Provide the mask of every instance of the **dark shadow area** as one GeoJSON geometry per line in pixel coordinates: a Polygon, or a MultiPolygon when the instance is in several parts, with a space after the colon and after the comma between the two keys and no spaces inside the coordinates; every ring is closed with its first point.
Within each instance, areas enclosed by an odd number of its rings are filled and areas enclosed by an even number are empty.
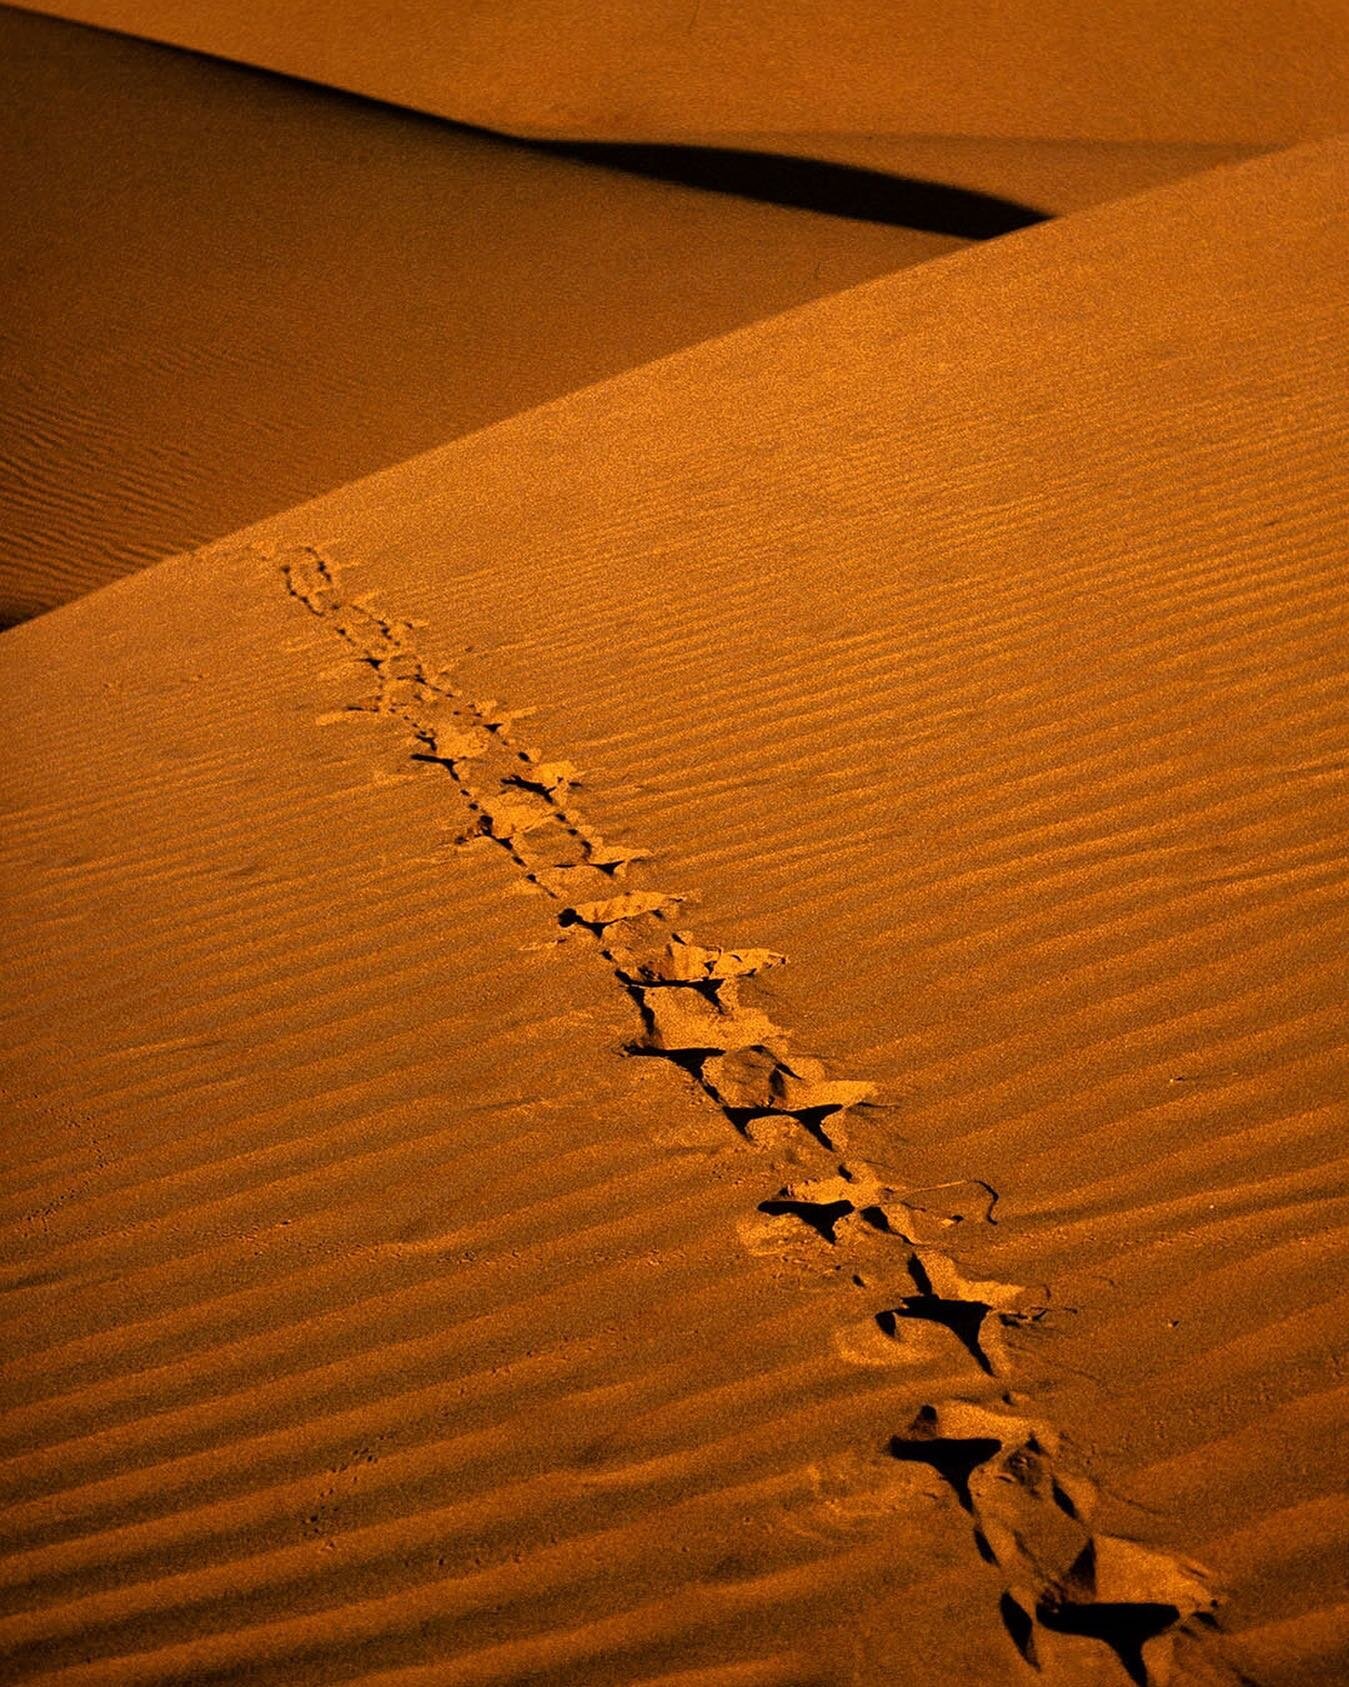
{"type": "Polygon", "coordinates": [[[760,1202],[757,1210],[769,1216],[793,1216],[831,1244],[837,1243],[836,1228],[839,1222],[856,1210],[851,1203],[845,1200],[831,1202],[815,1202],[783,1198],[760,1202]]]}
{"type": "MultiPolygon", "coordinates": [[[[840,162],[757,150],[692,143],[557,139],[524,135],[413,108],[330,84],[105,26],[39,15],[46,24],[99,37],[119,39],[140,50],[221,69],[237,78],[314,91],[338,107],[387,113],[408,124],[432,130],[438,128],[517,149],[761,203],[971,241],[988,240],[1054,219],[1052,213],[982,191],[840,162]]],[[[0,13],[16,14],[0,0],[0,13]]],[[[20,11],[20,20],[35,15],[20,11]]]]}
{"type": "Polygon", "coordinates": [[[1033,1667],[1039,1668],[1038,1651],[1035,1642],[1034,1620],[1010,1592],[1004,1591],[1000,1598],[999,1607],[1003,1623],[1023,1659],[1033,1667]]]}
{"type": "Polygon", "coordinates": [[[1023,204],[965,188],[835,162],[781,154],[700,145],[532,140],[522,143],[551,154],[662,181],[776,205],[974,241],[989,240],[1051,219],[1049,214],[1023,204]]]}
{"type": "Polygon", "coordinates": [[[984,1321],[990,1310],[984,1303],[944,1299],[938,1296],[921,1294],[904,1298],[893,1307],[876,1314],[876,1321],[885,1333],[894,1338],[898,1338],[898,1321],[905,1317],[940,1324],[952,1332],[986,1374],[994,1375],[994,1369],[982,1346],[980,1338],[984,1321]]]}
{"type": "Polygon", "coordinates": [[[904,1435],[892,1437],[889,1450],[894,1458],[901,1461],[927,1464],[940,1474],[952,1488],[964,1510],[973,1515],[974,1505],[969,1483],[974,1471],[1000,1453],[1002,1444],[992,1437],[955,1438],[937,1435],[933,1431],[935,1416],[930,1406],[919,1412],[912,1429],[904,1435]]]}
{"type": "Polygon", "coordinates": [[[1082,1636],[1100,1641],[1115,1652],[1129,1678],[1138,1687],[1149,1687],[1149,1674],[1142,1650],[1149,1641],[1175,1626],[1181,1618],[1176,1606],[1160,1603],[1079,1603],[1068,1601],[1041,1600],[1037,1614],[1044,1627],[1061,1633],[1082,1636]]]}

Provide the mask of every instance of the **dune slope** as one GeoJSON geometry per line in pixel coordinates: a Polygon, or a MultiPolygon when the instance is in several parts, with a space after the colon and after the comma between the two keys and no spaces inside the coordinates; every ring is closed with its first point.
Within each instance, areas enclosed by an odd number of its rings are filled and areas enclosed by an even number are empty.
{"type": "Polygon", "coordinates": [[[955,238],[757,204],[540,154],[427,118],[0,7],[0,193],[8,207],[0,300],[0,619],[9,623],[435,445],[685,345],[959,246],[955,238]]]}
{"type": "Polygon", "coordinates": [[[1223,171],[854,289],[507,422],[6,633],[0,647],[20,744],[6,769],[8,1262],[15,1354],[7,1369],[4,1651],[15,1679],[747,1682],[1218,1680],[1324,1682],[1346,1663],[1335,1349],[1343,1319],[1343,567],[1345,146],[1325,145],[1223,171]]]}

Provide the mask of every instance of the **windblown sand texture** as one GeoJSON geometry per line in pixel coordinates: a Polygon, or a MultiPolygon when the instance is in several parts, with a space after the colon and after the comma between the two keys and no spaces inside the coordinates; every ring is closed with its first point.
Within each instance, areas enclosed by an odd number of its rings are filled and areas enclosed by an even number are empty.
{"type": "MultiPolygon", "coordinates": [[[[212,361],[201,312],[122,298],[128,360],[172,344],[192,401],[223,395],[216,442],[155,475],[148,523],[110,491],[155,434],[130,400],[101,413],[102,470],[28,459],[50,494],[7,515],[52,598],[123,577],[0,635],[12,734],[0,772],[4,952],[0,1678],[17,1682],[802,1687],[868,1682],[1308,1687],[1349,1677],[1344,1441],[1347,720],[1344,509],[1349,470],[1349,143],[1329,141],[1206,169],[1279,138],[1237,122],[1137,156],[984,137],[965,152],[971,187],[1057,179],[1066,217],[979,246],[760,205],[608,172],[585,218],[591,167],[68,25],[4,19],[53,78],[14,120],[39,134],[43,108],[113,111],[117,65],[150,78],[169,158],[195,105],[220,100],[180,202],[207,229],[211,182],[263,245],[291,217],[304,258],[230,305],[231,356],[212,361]],[[361,226],[369,335],[344,322],[351,295],[320,265],[328,149],[290,159],[308,126],[326,124],[344,177],[379,202],[401,166],[483,207],[517,166],[541,228],[595,230],[685,205],[702,242],[743,237],[744,282],[644,313],[590,289],[571,360],[560,298],[511,284],[526,357],[467,375],[447,411],[413,370],[442,332],[501,343],[445,305],[509,268],[519,228],[419,272],[405,350],[390,276],[426,219],[421,187],[361,226]],[[283,141],[276,194],[247,198],[246,139],[283,141]],[[237,532],[149,565],[176,523],[218,533],[234,508],[237,532]],[[304,281],[315,286],[313,338],[285,347],[304,281]],[[1165,175],[1189,178],[1092,210],[1074,206],[1165,175]],[[859,228],[807,283],[812,240],[859,228]],[[343,374],[311,355],[351,333],[343,374]]],[[[129,238],[83,320],[61,309],[14,341],[60,425],[59,369],[94,402],[93,328],[140,261],[129,238]]],[[[159,163],[124,185],[87,134],[71,147],[89,195],[52,250],[164,191],[159,163]]],[[[867,162],[865,136],[806,144],[802,154],[867,162]]]]}

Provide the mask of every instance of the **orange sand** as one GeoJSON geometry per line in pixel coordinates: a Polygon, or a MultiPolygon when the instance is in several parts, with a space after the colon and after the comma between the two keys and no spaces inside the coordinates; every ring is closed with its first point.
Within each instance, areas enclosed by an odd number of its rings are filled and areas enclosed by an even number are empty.
{"type": "Polygon", "coordinates": [[[1207,174],[858,287],[593,386],[121,581],[0,638],[15,733],[0,777],[7,914],[4,1514],[1,1643],[10,1680],[644,1684],[1332,1682],[1349,1668],[1341,1475],[1345,1183],[1343,514],[1349,420],[1344,348],[1346,145],[1321,144],[1207,174]]]}
{"type": "Polygon", "coordinates": [[[0,620],[8,623],[434,445],[685,345],[958,246],[954,238],[754,203],[551,157],[403,112],[0,8],[0,194],[11,207],[0,311],[0,620]]]}
{"type": "Polygon", "coordinates": [[[1214,0],[1204,6],[1145,0],[1114,6],[1067,0],[1010,5],[1001,0],[835,0],[681,0],[678,5],[641,0],[495,0],[483,6],[444,0],[325,0],[324,4],[264,6],[237,0],[63,0],[36,9],[157,38],[486,126],[538,133],[874,133],[1129,142],[1268,144],[1333,133],[1349,125],[1349,12],[1324,0],[1214,0]]]}
{"type": "MultiPolygon", "coordinates": [[[[0,10],[0,152],[12,217],[0,303],[0,625],[22,619],[143,566],[435,445],[704,338],[958,247],[958,237],[753,202],[535,150],[359,100],[6,8],[0,10]]],[[[1176,145],[787,133],[686,139],[828,161],[1000,195],[1048,212],[1065,212],[1186,175],[1259,148],[1203,143],[1176,145]]]]}

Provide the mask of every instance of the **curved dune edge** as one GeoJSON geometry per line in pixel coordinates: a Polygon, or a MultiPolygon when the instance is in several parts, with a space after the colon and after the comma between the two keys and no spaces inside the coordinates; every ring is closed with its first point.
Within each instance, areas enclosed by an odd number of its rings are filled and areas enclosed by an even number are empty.
{"type": "MultiPolygon", "coordinates": [[[[13,205],[0,357],[5,492],[0,499],[0,624],[13,624],[144,566],[495,421],[707,337],[956,248],[956,238],[778,210],[542,154],[321,90],[8,8],[0,12],[4,145],[13,205]]],[[[742,135],[736,147],[786,152],[1018,198],[1057,211],[1079,208],[1223,162],[1235,149],[742,135]]]]}
{"type": "Polygon", "coordinates": [[[959,247],[957,238],[804,214],[598,169],[331,93],[8,9],[0,10],[0,191],[12,207],[0,311],[0,623],[11,623],[424,450],[704,338],[959,247]]]}
{"type": "MultiPolygon", "coordinates": [[[[9,1639],[63,1679],[148,1679],[196,1665],[318,1680],[338,1645],[371,1678],[636,1680],[695,1670],[846,1681],[882,1664],[915,1679],[1027,1680],[1007,1566],[1034,1533],[977,1486],[984,1465],[896,1456],[896,1445],[987,1442],[1006,1349],[1039,1450],[1013,1467],[1037,1505],[1062,1469],[1100,1485],[1091,1529],[1130,1546],[1108,1575],[1137,1593],[1139,1564],[1201,1559],[1222,1591],[1225,1634],[1186,1635],[1182,1679],[1244,1663],[1243,1631],[1275,1679],[1317,1679],[1338,1655],[1331,1536],[1298,1525],[1329,1493],[1330,1363],[1343,1022],[1334,885],[1340,877],[1335,499],[1345,419],[1336,348],[1344,148],[1328,146],[1224,172],[809,308],[553,405],[75,604],[0,641],[34,741],[6,772],[17,902],[15,1061],[31,1129],[14,1235],[34,1315],[10,1437],[29,1605],[9,1639]],[[582,897],[556,945],[541,900],[512,897],[501,851],[450,844],[471,829],[444,773],[534,703],[517,813],[482,816],[507,844],[583,770],[588,828],[656,848],[654,887],[701,895],[695,929],[718,937],[631,962],[681,971],[750,967],[735,1012],[649,1008],[647,1030],[676,1054],[692,1017],[805,1024],[830,1070],[750,1066],[733,1095],[790,1102],[864,1075],[890,1108],[848,1107],[847,1178],[787,1106],[760,1106],[797,1168],[778,1183],[667,1062],[612,1059],[634,1032],[592,963],[607,898],[582,897]],[[862,1160],[883,1193],[982,1180],[998,1208],[923,1209],[958,1249],[914,1243],[923,1277],[854,1317],[845,1242],[886,1234],[844,1190],[862,1160]],[[352,709],[353,656],[412,690],[446,668],[477,711],[445,754],[402,771],[400,739],[352,709]],[[279,567],[327,551],[354,587],[297,624],[279,567]],[[329,625],[409,624],[416,649],[337,651],[329,625]],[[537,1084],[570,1128],[501,1136],[537,1084]],[[665,1365],[665,1385],[724,1392],[613,1413],[665,1365]],[[439,1445],[427,1429],[457,1387],[473,1422],[439,1445]],[[80,974],[93,923],[131,950],[80,974]],[[1047,1315],[1022,1317],[1001,1287],[1044,1282],[1047,1315]],[[491,1526],[451,1511],[487,1473],[491,1526]],[[568,1378],[595,1446],[538,1378],[568,1378]],[[499,1098],[475,1138],[460,1110],[477,1095],[499,1098]],[[469,1176],[432,1178],[448,1137],[469,1176]],[[481,1296],[471,1336],[445,1309],[481,1296]],[[748,1261],[726,1246],[750,1209],[748,1261]],[[508,1420],[533,1400],[527,1446],[508,1420]],[[653,1493],[680,1496],[651,1529],[653,1493]]],[[[1050,1626],[1030,1636],[1050,1678],[1121,1679],[1109,1646],[1050,1626]]],[[[699,981],[648,978],[645,1000],[699,981]]],[[[1176,1569],[1197,1612],[1209,1588],[1176,1569]]]]}
{"type": "Polygon", "coordinates": [[[1241,162],[1280,147],[1250,144],[1187,142],[1178,144],[1073,140],[1031,140],[957,135],[801,134],[660,137],[785,152],[938,182],[996,195],[1061,216],[1153,189],[1226,164],[1241,162]]]}
{"type": "Polygon", "coordinates": [[[488,127],[550,135],[612,135],[635,140],[684,133],[851,133],[1267,145],[1335,134],[1349,125],[1349,22],[1333,10],[1280,0],[1193,12],[1164,0],[1141,0],[1124,12],[1063,0],[1026,9],[926,0],[905,6],[901,28],[892,9],[858,0],[823,11],[809,0],[749,6],[742,0],[702,0],[691,8],[653,8],[630,0],[597,8],[556,0],[467,8],[425,0],[344,0],[312,8],[260,8],[233,0],[185,6],[178,0],[65,0],[33,9],[212,53],[488,127]]]}

